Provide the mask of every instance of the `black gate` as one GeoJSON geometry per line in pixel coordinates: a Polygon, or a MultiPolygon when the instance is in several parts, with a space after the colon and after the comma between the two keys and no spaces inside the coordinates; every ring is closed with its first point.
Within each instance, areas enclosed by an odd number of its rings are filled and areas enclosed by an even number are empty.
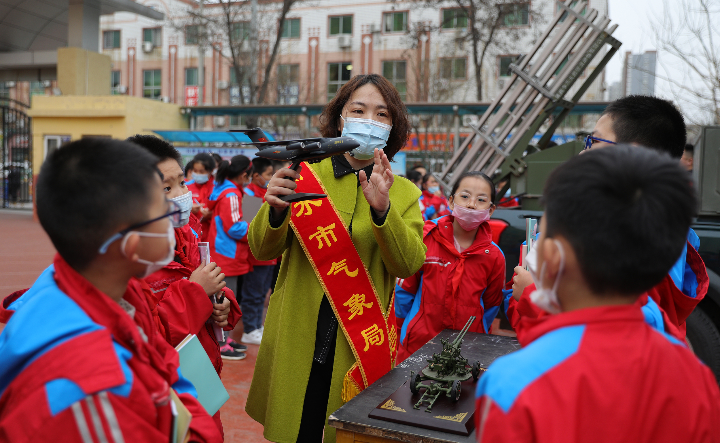
{"type": "Polygon", "coordinates": [[[33,184],[31,119],[27,114],[28,105],[12,99],[6,98],[0,98],[0,179],[0,208],[23,208],[28,209],[32,208],[33,184]]]}

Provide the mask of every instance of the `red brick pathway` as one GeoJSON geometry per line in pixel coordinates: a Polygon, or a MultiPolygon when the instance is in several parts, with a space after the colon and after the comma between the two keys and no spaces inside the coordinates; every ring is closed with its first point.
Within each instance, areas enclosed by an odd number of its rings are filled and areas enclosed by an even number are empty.
{"type": "MultiPolygon", "coordinates": [[[[38,222],[34,221],[31,211],[0,210],[0,299],[17,290],[30,287],[41,272],[51,264],[55,251],[52,244],[38,222]]],[[[229,443],[241,442],[246,443],[265,442],[262,433],[263,428],[245,413],[245,405],[252,377],[257,354],[258,346],[249,345],[248,358],[241,361],[225,362],[222,376],[223,382],[230,395],[230,399],[220,411],[225,431],[225,441],[229,443]]],[[[239,342],[242,331],[235,331],[239,342]]],[[[0,332],[4,326],[0,323],[0,332]]]]}

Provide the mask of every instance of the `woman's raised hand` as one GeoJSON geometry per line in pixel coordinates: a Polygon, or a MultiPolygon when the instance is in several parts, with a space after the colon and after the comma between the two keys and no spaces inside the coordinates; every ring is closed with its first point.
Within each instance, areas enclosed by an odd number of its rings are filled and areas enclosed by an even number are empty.
{"type": "Polygon", "coordinates": [[[374,154],[374,166],[369,180],[367,179],[365,171],[360,171],[358,175],[364,196],[375,212],[376,216],[379,218],[383,218],[389,209],[390,202],[389,195],[389,190],[394,181],[394,177],[391,166],[386,154],[381,150],[375,149],[374,154]]]}

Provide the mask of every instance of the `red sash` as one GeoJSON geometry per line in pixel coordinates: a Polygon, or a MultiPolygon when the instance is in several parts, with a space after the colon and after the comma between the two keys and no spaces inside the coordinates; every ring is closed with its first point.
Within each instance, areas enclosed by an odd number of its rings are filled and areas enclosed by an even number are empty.
{"type": "MultiPolygon", "coordinates": [[[[328,198],[292,203],[290,223],[325,292],[356,359],[355,363],[345,376],[342,395],[343,401],[349,400],[384,375],[394,367],[397,348],[397,333],[394,312],[394,292],[391,297],[387,312],[383,311],[378,293],[353,243],[348,230],[329,197],[328,198]]],[[[303,163],[301,173],[296,192],[328,194],[309,164],[303,163]]]]}

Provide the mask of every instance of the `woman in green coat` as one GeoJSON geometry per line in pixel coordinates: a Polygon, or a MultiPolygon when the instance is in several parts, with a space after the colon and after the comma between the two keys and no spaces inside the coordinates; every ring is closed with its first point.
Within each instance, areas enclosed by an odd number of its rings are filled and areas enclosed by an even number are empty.
{"type": "MultiPolygon", "coordinates": [[[[277,197],[294,193],[300,173],[286,168],[277,171],[269,183],[265,203],[250,225],[248,239],[253,255],[261,261],[283,256],[278,281],[270,301],[262,340],[246,407],[248,414],[264,426],[264,437],[274,442],[319,441],[324,436],[326,442],[335,442],[335,429],[325,427],[328,416],[344,404],[342,394],[347,375],[356,362],[356,358],[319,279],[290,223],[289,204],[277,197]]],[[[406,143],[410,127],[405,108],[396,89],[383,77],[372,74],[356,76],[343,86],[321,114],[321,132],[324,137],[349,136],[360,142],[360,147],[345,154],[332,157],[310,166],[322,184],[345,226],[374,286],[385,316],[390,305],[396,278],[405,278],[414,274],[424,262],[426,249],[422,240],[423,222],[418,202],[420,190],[408,180],[393,175],[389,161],[406,143]]]]}

